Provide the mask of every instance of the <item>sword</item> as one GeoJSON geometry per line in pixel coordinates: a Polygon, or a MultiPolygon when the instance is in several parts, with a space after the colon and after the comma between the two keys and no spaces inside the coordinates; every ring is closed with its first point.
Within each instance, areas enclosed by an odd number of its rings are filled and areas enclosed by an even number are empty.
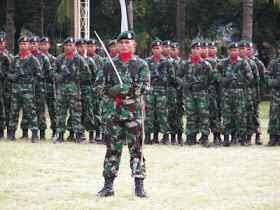
{"type": "Polygon", "coordinates": [[[109,60],[113,67],[113,69],[114,69],[119,81],[122,86],[123,82],[118,72],[116,67],[113,62],[110,55],[109,54],[104,44],[99,36],[95,30],[94,32],[95,34],[101,44],[101,45],[105,52],[109,60]]]}

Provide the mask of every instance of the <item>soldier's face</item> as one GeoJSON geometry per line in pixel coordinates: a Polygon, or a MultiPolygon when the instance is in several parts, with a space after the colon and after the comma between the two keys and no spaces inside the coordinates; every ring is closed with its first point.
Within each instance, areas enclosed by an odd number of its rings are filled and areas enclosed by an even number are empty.
{"type": "Polygon", "coordinates": [[[161,56],[162,52],[162,47],[160,46],[154,46],[152,49],[152,54],[155,56],[161,56]]]}
{"type": "Polygon", "coordinates": [[[78,54],[84,57],[86,52],[86,45],[77,45],[76,47],[78,54]]]}
{"type": "Polygon", "coordinates": [[[93,54],[94,54],[97,48],[96,45],[87,45],[87,49],[88,53],[93,54]]]}
{"type": "Polygon", "coordinates": [[[231,57],[235,57],[239,56],[239,49],[237,48],[233,48],[229,49],[228,53],[229,51],[229,56],[231,57]]]}
{"type": "Polygon", "coordinates": [[[239,50],[239,54],[242,58],[243,57],[247,56],[247,48],[245,47],[240,47],[239,50]]]}
{"type": "Polygon", "coordinates": [[[42,42],[40,45],[40,50],[44,53],[48,52],[51,46],[49,43],[42,42]]]}
{"type": "Polygon", "coordinates": [[[280,48],[277,49],[277,54],[280,54],[280,48]]]}
{"type": "Polygon", "coordinates": [[[252,57],[254,54],[254,49],[250,47],[248,47],[247,50],[247,56],[252,57]]]}
{"type": "Polygon", "coordinates": [[[109,49],[109,53],[112,54],[118,54],[118,50],[119,52],[117,44],[114,44],[110,46],[109,49]]]}
{"type": "Polygon", "coordinates": [[[162,54],[165,56],[169,56],[171,52],[171,47],[167,45],[163,45],[162,49],[163,48],[162,54]]]}
{"type": "Polygon", "coordinates": [[[201,50],[201,56],[208,56],[208,47],[202,47],[201,50]]]}
{"type": "Polygon", "coordinates": [[[214,46],[210,46],[208,50],[209,57],[210,56],[215,56],[217,52],[217,48],[214,46]]]}
{"type": "Polygon", "coordinates": [[[29,49],[29,42],[20,42],[19,45],[20,51],[23,52],[27,52],[29,49]]]}
{"type": "Polygon", "coordinates": [[[179,49],[177,48],[172,48],[171,53],[171,57],[173,58],[177,58],[179,54],[179,49]]]}
{"type": "Polygon", "coordinates": [[[39,50],[40,44],[39,42],[30,42],[30,51],[35,51],[39,50]]]}
{"type": "Polygon", "coordinates": [[[133,40],[123,39],[119,41],[118,44],[119,52],[122,54],[128,53],[130,52],[134,52],[135,48],[135,41],[133,40]]]}
{"type": "Polygon", "coordinates": [[[201,55],[201,47],[195,47],[191,49],[192,58],[193,57],[200,57],[201,55]]]}
{"type": "Polygon", "coordinates": [[[4,51],[6,47],[6,42],[0,42],[0,51],[4,51]]]}
{"type": "Polygon", "coordinates": [[[65,53],[70,53],[74,51],[75,49],[75,44],[71,43],[67,43],[65,44],[64,45],[64,49],[65,53]]]}

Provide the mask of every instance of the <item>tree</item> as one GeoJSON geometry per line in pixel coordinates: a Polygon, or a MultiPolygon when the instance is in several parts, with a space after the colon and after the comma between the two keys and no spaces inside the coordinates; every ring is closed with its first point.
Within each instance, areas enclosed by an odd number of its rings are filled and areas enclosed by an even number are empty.
{"type": "Polygon", "coordinates": [[[43,0],[38,0],[33,3],[33,27],[34,25],[33,33],[38,36],[42,36],[43,34],[43,0]]]}
{"type": "Polygon", "coordinates": [[[186,24],[185,22],[186,4],[186,0],[177,0],[177,6],[176,11],[177,9],[176,18],[176,38],[179,43],[180,43],[180,48],[182,56],[183,55],[185,55],[185,45],[184,41],[185,35],[185,28],[186,24]]]}
{"type": "Polygon", "coordinates": [[[243,16],[242,35],[242,39],[245,40],[252,41],[253,22],[253,0],[243,0],[243,16]]]}
{"type": "Polygon", "coordinates": [[[132,0],[128,0],[127,9],[128,17],[128,21],[129,29],[132,30],[133,30],[133,2],[132,0]]]}
{"type": "Polygon", "coordinates": [[[6,31],[7,45],[7,49],[12,53],[14,53],[14,31],[15,33],[14,26],[14,15],[15,17],[14,8],[14,0],[8,0],[6,3],[6,31]]]}

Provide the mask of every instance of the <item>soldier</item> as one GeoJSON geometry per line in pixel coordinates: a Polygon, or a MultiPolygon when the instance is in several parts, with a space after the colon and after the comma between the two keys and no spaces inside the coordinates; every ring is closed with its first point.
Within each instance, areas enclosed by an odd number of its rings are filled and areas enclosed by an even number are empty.
{"type": "Polygon", "coordinates": [[[256,135],[255,140],[255,144],[258,145],[262,145],[262,142],[260,137],[261,133],[260,123],[259,114],[259,105],[261,101],[260,92],[260,88],[261,74],[262,76],[265,70],[264,64],[256,57],[254,55],[254,46],[252,42],[248,42],[246,43],[247,51],[247,55],[248,59],[254,61],[256,65],[257,69],[256,68],[255,74],[253,71],[254,76],[254,80],[252,88],[253,96],[253,112],[254,110],[253,119],[253,128],[254,132],[256,135]]]}
{"type": "Polygon", "coordinates": [[[10,62],[11,62],[9,57],[5,52],[5,36],[1,35],[0,36],[0,81],[1,79],[0,88],[0,141],[4,136],[4,130],[6,126],[5,115],[5,106],[4,97],[5,93],[4,86],[4,80],[6,80],[8,69],[9,71],[10,62]]]}
{"type": "MultiPolygon", "coordinates": [[[[7,75],[9,68],[6,68],[6,72],[3,75],[3,97],[4,104],[5,120],[5,127],[7,127],[7,137],[9,133],[9,126],[10,112],[11,102],[12,86],[11,82],[7,77],[7,75]]],[[[10,63],[13,59],[13,55],[9,52],[7,51],[6,46],[6,38],[4,35],[0,35],[0,39],[2,40],[0,43],[0,52],[2,52],[6,54],[9,57],[10,63]]]]}
{"type": "MultiPolygon", "coordinates": [[[[246,113],[247,133],[247,142],[248,146],[251,146],[251,138],[253,134],[254,132],[255,134],[254,118],[254,105],[255,95],[253,91],[253,81],[251,82],[246,84],[245,89],[246,109],[246,113]]],[[[255,62],[247,57],[247,41],[241,41],[238,43],[239,47],[239,53],[241,58],[248,62],[252,71],[254,78],[254,82],[255,80],[257,84],[258,83],[260,79],[257,67],[255,62]]]]}
{"type": "MultiPolygon", "coordinates": [[[[216,86],[214,80],[212,80],[212,81],[209,85],[208,93],[209,105],[209,118],[210,128],[214,136],[214,142],[213,140],[214,145],[218,146],[222,146],[222,141],[220,135],[222,131],[221,124],[221,122],[219,118],[219,111],[217,101],[217,95],[216,97],[217,91],[217,84],[216,86]]],[[[201,58],[205,61],[206,61],[211,65],[214,72],[217,67],[217,64],[216,60],[208,56],[209,46],[208,48],[209,43],[206,41],[202,41],[201,44],[201,58]]]]}
{"type": "MultiPolygon", "coordinates": [[[[101,137],[100,126],[101,128],[101,118],[102,108],[100,104],[101,100],[101,99],[97,94],[93,93],[93,106],[95,123],[95,127],[96,131],[95,140],[96,141],[99,143],[104,142],[104,133],[101,137]]],[[[87,41],[87,56],[93,59],[97,67],[97,72],[103,69],[103,60],[100,56],[96,54],[97,46],[97,41],[94,39],[90,39],[88,40],[87,41]]],[[[97,74],[93,75],[93,80],[91,81],[95,81],[96,75],[97,74]]]]}
{"type": "Polygon", "coordinates": [[[108,50],[110,55],[112,59],[118,56],[119,55],[119,51],[117,43],[117,41],[115,38],[114,40],[110,40],[108,44],[108,50]]]}
{"type": "Polygon", "coordinates": [[[245,94],[244,90],[245,86],[253,80],[253,76],[252,71],[249,65],[246,61],[239,57],[239,50],[237,42],[233,42],[228,45],[228,49],[229,57],[222,59],[219,63],[215,72],[215,80],[220,83],[222,87],[221,103],[221,109],[223,124],[224,146],[230,146],[229,140],[229,136],[236,132],[237,137],[240,141],[242,146],[248,146],[246,138],[246,113],[245,94]]]}
{"type": "Polygon", "coordinates": [[[29,48],[29,38],[26,36],[21,36],[18,41],[20,50],[20,54],[16,55],[13,60],[9,69],[8,78],[13,82],[11,102],[11,117],[9,122],[9,126],[10,132],[8,138],[10,140],[15,140],[15,133],[18,123],[20,109],[26,114],[25,116],[27,120],[26,123],[26,128],[32,130],[32,143],[36,143],[38,139],[38,124],[36,111],[35,92],[35,83],[37,79],[42,80],[42,73],[40,64],[38,59],[30,53],[29,48]]]}
{"type": "Polygon", "coordinates": [[[141,126],[143,126],[141,120],[141,109],[142,105],[141,96],[149,90],[149,86],[150,76],[146,62],[133,54],[133,50],[135,42],[135,37],[134,32],[126,31],[120,34],[117,39],[120,55],[113,59],[113,61],[124,84],[121,85],[111,64],[107,63],[104,67],[104,71],[99,71],[95,85],[96,91],[109,97],[110,97],[108,117],[106,121],[106,138],[107,150],[105,158],[103,175],[105,179],[105,183],[103,189],[96,195],[103,197],[114,195],[113,182],[118,173],[122,150],[125,138],[127,138],[130,157],[130,165],[132,172],[132,174],[135,178],[135,194],[139,197],[146,197],[143,186],[143,181],[146,175],[145,164],[145,160],[141,151],[141,126]]]}
{"type": "Polygon", "coordinates": [[[171,57],[171,48],[172,42],[170,40],[166,40],[162,42],[162,54],[166,59],[170,59],[171,57]]]}
{"type": "Polygon", "coordinates": [[[210,147],[209,143],[208,138],[210,132],[209,127],[210,127],[209,122],[208,90],[209,86],[212,82],[213,78],[213,70],[211,65],[206,61],[201,58],[201,43],[197,41],[191,44],[191,53],[192,57],[185,62],[184,71],[184,80],[183,85],[185,92],[185,99],[187,120],[186,131],[187,138],[186,145],[193,145],[197,143],[196,136],[200,131],[202,134],[201,141],[200,143],[205,147],[210,147]]]}
{"type": "Polygon", "coordinates": [[[145,129],[145,143],[148,144],[155,143],[159,143],[158,136],[159,131],[164,134],[162,141],[163,144],[168,144],[168,138],[169,126],[168,122],[167,101],[167,83],[175,78],[175,74],[172,67],[166,58],[162,57],[162,46],[161,40],[154,40],[151,45],[153,56],[146,58],[145,60],[148,64],[151,76],[152,91],[145,95],[146,108],[145,129]],[[153,142],[151,142],[151,133],[154,133],[154,137],[153,142]]]}
{"type": "MultiPolygon", "coordinates": [[[[30,38],[30,50],[33,55],[39,60],[41,66],[42,74],[42,78],[37,78],[35,85],[35,94],[36,110],[38,121],[38,125],[40,132],[40,139],[42,140],[46,140],[45,133],[46,128],[47,130],[47,125],[45,115],[45,81],[46,75],[50,74],[51,72],[51,66],[48,58],[45,54],[40,51],[39,52],[40,43],[40,39],[38,36],[34,36],[30,38]]],[[[23,133],[21,138],[24,139],[28,139],[28,116],[27,118],[28,113],[23,112],[21,124],[21,126],[23,133]]]]}
{"type": "Polygon", "coordinates": [[[170,128],[171,136],[171,144],[175,145],[176,143],[176,133],[177,135],[178,144],[180,145],[183,143],[182,134],[184,132],[183,125],[183,116],[184,110],[183,95],[183,91],[181,86],[179,86],[180,82],[182,81],[184,72],[183,71],[184,66],[184,62],[182,58],[179,57],[180,53],[180,45],[181,44],[173,42],[171,46],[171,56],[173,60],[172,64],[174,68],[175,75],[175,79],[173,82],[169,82],[168,87],[168,97],[167,101],[168,107],[168,120],[170,128]]]}
{"type": "MultiPolygon", "coordinates": [[[[89,143],[94,143],[93,132],[95,127],[94,126],[94,119],[93,108],[92,97],[92,93],[91,89],[94,82],[94,81],[91,80],[96,79],[91,76],[88,80],[84,81],[80,84],[81,86],[82,106],[82,124],[85,129],[89,132],[89,143]]],[[[79,55],[85,59],[89,67],[91,74],[92,75],[96,75],[97,68],[92,58],[88,57],[86,54],[86,40],[84,39],[78,39],[75,44],[76,44],[76,48],[79,55]]],[[[71,115],[69,119],[72,117],[71,115]]]]}
{"type": "Polygon", "coordinates": [[[280,57],[277,57],[272,60],[268,66],[267,71],[264,71],[264,74],[265,80],[268,85],[270,89],[270,101],[269,120],[268,129],[267,131],[270,136],[269,143],[268,141],[268,146],[272,147],[273,146],[280,145],[280,90],[280,57]]]}
{"type": "Polygon", "coordinates": [[[68,109],[69,113],[72,118],[72,123],[68,129],[73,131],[76,135],[76,141],[81,143],[83,135],[83,128],[81,120],[82,112],[81,93],[80,84],[86,81],[91,77],[91,73],[87,64],[85,60],[75,52],[75,42],[72,37],[68,37],[63,41],[65,54],[64,53],[57,58],[56,63],[56,70],[55,75],[57,86],[57,96],[58,118],[57,132],[59,133],[58,142],[64,141],[64,134],[66,129],[65,126],[68,109]]]}
{"type": "Polygon", "coordinates": [[[46,102],[48,109],[51,124],[50,128],[52,129],[52,135],[51,137],[54,141],[57,137],[56,131],[57,127],[57,116],[56,97],[56,88],[55,81],[53,78],[53,74],[55,70],[56,64],[56,57],[49,53],[50,47],[51,49],[50,41],[48,37],[42,37],[40,40],[40,49],[48,58],[50,62],[51,68],[51,70],[45,74],[45,96],[46,102]]]}

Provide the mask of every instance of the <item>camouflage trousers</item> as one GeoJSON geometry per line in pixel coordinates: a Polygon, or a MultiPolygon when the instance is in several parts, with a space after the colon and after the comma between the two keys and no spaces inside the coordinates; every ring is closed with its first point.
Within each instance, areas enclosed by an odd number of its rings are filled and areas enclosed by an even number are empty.
{"type": "Polygon", "coordinates": [[[11,100],[12,90],[12,84],[9,80],[5,78],[4,81],[4,93],[3,97],[4,103],[5,119],[6,124],[4,125],[7,127],[8,127],[10,118],[11,100]]]}
{"type": "Polygon", "coordinates": [[[253,90],[253,108],[254,112],[253,119],[254,133],[261,134],[260,122],[259,115],[259,105],[260,101],[259,103],[258,98],[257,88],[254,87],[253,90]]]}
{"type": "Polygon", "coordinates": [[[101,100],[100,102],[101,106],[101,116],[100,129],[100,133],[105,133],[106,127],[106,120],[108,116],[109,103],[109,99],[108,97],[104,95],[101,100]]]}
{"type": "Polygon", "coordinates": [[[145,95],[145,133],[157,133],[159,132],[164,133],[168,133],[170,129],[169,128],[168,119],[168,115],[166,91],[165,87],[155,87],[153,92],[154,93],[145,95]]]}
{"type": "Polygon", "coordinates": [[[268,131],[267,129],[268,134],[273,135],[280,135],[280,93],[279,89],[272,89],[270,95],[270,103],[269,118],[268,131]]]}
{"type": "Polygon", "coordinates": [[[23,110],[21,111],[27,115],[25,115],[26,119],[26,128],[32,130],[38,130],[38,124],[36,110],[36,105],[34,102],[34,96],[33,91],[32,84],[13,84],[14,86],[12,91],[11,104],[10,114],[11,113],[9,124],[9,128],[16,130],[18,125],[20,108],[21,109],[23,110]]]}
{"type": "Polygon", "coordinates": [[[218,94],[217,87],[213,85],[212,84],[209,88],[208,97],[209,95],[209,116],[210,128],[213,134],[214,133],[221,133],[222,131],[222,127],[220,113],[220,99],[218,94]]]}
{"type": "MultiPolygon", "coordinates": [[[[101,100],[100,96],[94,93],[93,92],[92,97],[93,110],[94,118],[94,126],[96,130],[101,130],[102,128],[101,116],[102,110],[103,109],[101,100]]],[[[106,109],[106,107],[103,108],[106,109]]],[[[103,124],[104,126],[104,123],[103,124]]]]}
{"type": "Polygon", "coordinates": [[[207,92],[206,90],[202,90],[197,92],[189,91],[186,92],[186,96],[185,100],[187,121],[186,128],[186,135],[194,135],[199,133],[200,132],[204,135],[209,135],[210,132],[209,127],[209,109],[207,92]]]}
{"type": "Polygon", "coordinates": [[[183,126],[183,102],[182,90],[175,88],[169,87],[168,90],[167,106],[168,108],[168,121],[170,129],[170,133],[176,134],[185,132],[184,131],[183,126]]]}
{"type": "MultiPolygon", "coordinates": [[[[35,86],[35,92],[36,110],[38,122],[38,126],[39,130],[46,130],[47,128],[46,118],[45,116],[46,112],[45,101],[45,92],[44,83],[42,82],[37,82],[35,86]]],[[[27,127],[28,121],[28,117],[25,115],[28,115],[28,113],[24,112],[23,113],[21,124],[21,129],[28,129],[28,125],[27,127]]]]}
{"type": "Polygon", "coordinates": [[[6,126],[5,119],[4,104],[3,89],[3,84],[1,81],[0,88],[0,129],[3,130],[4,130],[6,126]]]}
{"type": "Polygon", "coordinates": [[[59,133],[63,133],[66,131],[66,122],[67,112],[69,109],[69,114],[72,118],[71,120],[70,127],[67,127],[67,129],[72,131],[76,133],[84,131],[83,130],[83,128],[81,120],[82,114],[82,106],[81,97],[76,84],[75,82],[72,82],[68,83],[58,84],[57,91],[57,114],[58,112],[57,119],[58,117],[57,132],[59,133]]]}
{"type": "Polygon", "coordinates": [[[237,89],[223,88],[223,91],[221,101],[221,113],[223,121],[222,120],[223,126],[223,135],[239,134],[237,135],[239,136],[245,136],[246,134],[246,126],[247,126],[245,113],[246,109],[245,98],[243,89],[237,89]]]}
{"type": "Polygon", "coordinates": [[[254,110],[253,97],[253,93],[252,88],[247,87],[246,89],[245,87],[245,96],[246,110],[245,114],[246,116],[246,122],[247,124],[246,129],[246,133],[247,135],[251,135],[253,134],[255,129],[254,128],[254,120],[253,122],[254,114],[254,110]]]}
{"type": "Polygon", "coordinates": [[[107,149],[104,162],[104,166],[103,177],[117,177],[120,163],[121,159],[122,151],[125,139],[127,139],[128,146],[130,157],[130,167],[133,173],[133,164],[136,159],[139,160],[135,172],[135,177],[140,178],[145,178],[146,174],[145,161],[144,156],[141,163],[141,150],[142,146],[141,139],[141,118],[134,121],[118,121],[112,117],[108,117],[106,121],[106,131],[105,136],[107,149]]]}
{"type": "Polygon", "coordinates": [[[50,118],[51,125],[50,126],[51,129],[56,129],[57,127],[57,116],[56,93],[53,91],[56,91],[54,87],[52,82],[47,82],[46,85],[46,98],[45,98],[48,110],[48,111],[50,118]]]}

